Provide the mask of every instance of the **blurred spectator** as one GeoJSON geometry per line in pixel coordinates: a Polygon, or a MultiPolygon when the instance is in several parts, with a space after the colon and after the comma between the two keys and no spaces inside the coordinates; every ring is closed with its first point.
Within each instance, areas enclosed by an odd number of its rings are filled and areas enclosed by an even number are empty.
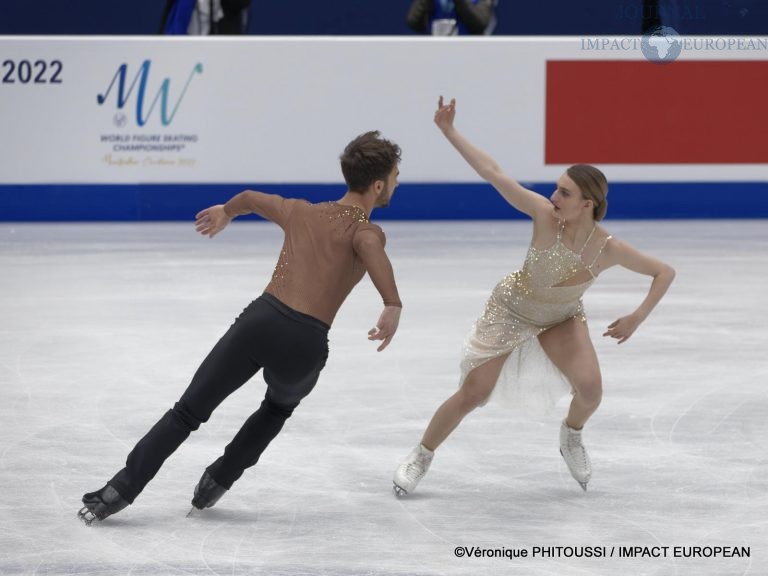
{"type": "Polygon", "coordinates": [[[193,35],[246,34],[251,0],[166,0],[160,30],[161,34],[180,35],[188,34],[193,35]]]}
{"type": "Polygon", "coordinates": [[[407,23],[414,31],[435,35],[455,35],[459,34],[488,35],[492,33],[496,25],[495,8],[498,0],[413,0],[407,13],[407,23]]]}
{"type": "Polygon", "coordinates": [[[659,0],[643,0],[642,25],[642,34],[651,29],[661,25],[661,21],[659,9],[659,0]]]}
{"type": "MultiPolygon", "coordinates": [[[[684,33],[683,26],[683,18],[689,22],[703,19],[701,5],[686,4],[680,0],[643,0],[643,32],[647,32],[650,29],[659,26],[665,26],[670,27],[680,34],[684,33]]],[[[746,15],[746,10],[742,16],[746,15]]]]}

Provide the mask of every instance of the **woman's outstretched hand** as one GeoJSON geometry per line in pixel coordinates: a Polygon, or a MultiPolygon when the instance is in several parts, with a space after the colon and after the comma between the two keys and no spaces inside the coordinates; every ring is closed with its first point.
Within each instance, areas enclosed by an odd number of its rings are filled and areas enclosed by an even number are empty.
{"type": "Polygon", "coordinates": [[[620,318],[609,325],[606,331],[603,335],[605,337],[610,337],[618,340],[617,344],[621,344],[628,340],[640,324],[640,320],[634,315],[630,314],[630,315],[620,318]]]}
{"type": "Polygon", "coordinates": [[[435,124],[444,132],[453,126],[453,122],[455,117],[455,105],[456,103],[455,98],[451,100],[449,104],[444,104],[443,96],[439,96],[438,108],[435,113],[434,120],[435,124]]]}

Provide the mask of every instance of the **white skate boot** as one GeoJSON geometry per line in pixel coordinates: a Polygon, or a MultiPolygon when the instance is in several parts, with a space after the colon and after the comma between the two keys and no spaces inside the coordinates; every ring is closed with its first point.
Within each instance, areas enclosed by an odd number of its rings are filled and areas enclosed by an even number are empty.
{"type": "Polygon", "coordinates": [[[581,486],[585,492],[587,489],[587,485],[591,477],[592,472],[590,459],[585,448],[582,443],[581,430],[576,430],[571,428],[563,421],[560,431],[560,452],[568,467],[572,476],[581,486]]]}
{"type": "Polygon", "coordinates": [[[413,492],[420,481],[424,476],[428,470],[434,456],[434,452],[427,449],[420,444],[411,451],[411,452],[395,471],[393,477],[393,490],[396,496],[404,496],[413,492]]]}

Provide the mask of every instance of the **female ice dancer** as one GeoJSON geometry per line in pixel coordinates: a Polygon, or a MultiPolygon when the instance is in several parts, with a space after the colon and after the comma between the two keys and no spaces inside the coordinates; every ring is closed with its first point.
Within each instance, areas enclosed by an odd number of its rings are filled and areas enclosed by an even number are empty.
{"type": "Polygon", "coordinates": [[[455,99],[445,106],[441,96],[433,119],[448,140],[479,175],[493,185],[512,206],[533,219],[532,240],[522,269],[506,276],[494,288],[482,316],[476,321],[465,342],[461,364],[461,386],[435,412],[419,444],[394,472],[394,493],[401,496],[412,492],[428,470],[435,451],[471,410],[486,403],[491,395],[523,407],[550,407],[565,393],[572,392],[570,407],[560,430],[560,451],[573,477],[585,491],[591,476],[591,463],[581,438],[582,428],[600,404],[602,392],[601,375],[597,357],[588,332],[581,297],[602,271],[616,264],[653,278],[648,294],[636,310],[610,324],[603,335],[625,342],[650,313],[667,291],[676,273],[670,266],[637,250],[610,235],[599,224],[606,212],[607,180],[601,171],[589,165],[573,165],[558,179],[556,189],[549,199],[525,188],[505,174],[491,157],[471,144],[454,126],[455,99]],[[527,385],[525,375],[536,369],[534,386],[527,385]]]}

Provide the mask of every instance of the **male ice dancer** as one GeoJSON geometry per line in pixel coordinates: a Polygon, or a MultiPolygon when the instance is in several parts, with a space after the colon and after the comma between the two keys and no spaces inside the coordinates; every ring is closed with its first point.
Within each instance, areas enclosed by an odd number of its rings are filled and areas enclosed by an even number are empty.
{"type": "Polygon", "coordinates": [[[128,455],[126,465],[101,490],[83,495],[79,517],[87,524],[102,520],[132,504],[165,461],[200,424],[207,421],[216,407],[261,369],[268,389],[259,409],[250,416],[219,458],[207,468],[195,488],[192,503],[197,510],[213,506],[247,468],[254,465],[301,400],[312,391],[328,356],[327,333],[340,306],[367,271],[383,300],[384,308],[375,327],[368,332],[369,340],[380,340],[379,352],[387,347],[396,332],[402,307],[381,229],[368,221],[374,207],[387,207],[397,183],[400,148],[375,131],[362,134],[347,145],[339,160],[348,190],[337,202],[315,203],[252,191],[242,191],[223,205],[212,206],[196,215],[196,231],[212,238],[236,216],[255,213],[280,225],[286,237],[274,272],[264,294],[249,304],[204,360],[180,400],[150,430],[128,455]]]}

